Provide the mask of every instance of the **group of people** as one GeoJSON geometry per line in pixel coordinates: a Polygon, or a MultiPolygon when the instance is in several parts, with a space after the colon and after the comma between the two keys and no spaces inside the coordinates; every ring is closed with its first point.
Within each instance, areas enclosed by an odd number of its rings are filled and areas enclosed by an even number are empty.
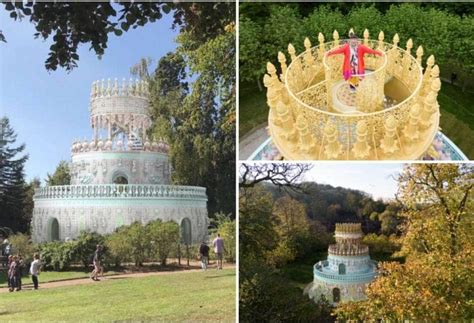
{"type": "MultiPolygon", "coordinates": [[[[217,236],[212,242],[216,256],[217,260],[217,269],[223,269],[223,254],[225,251],[224,245],[224,241],[218,233],[217,236]]],[[[199,255],[201,263],[202,270],[206,271],[209,263],[209,252],[210,248],[209,247],[205,241],[203,241],[200,246],[199,255]]]]}
{"type": "MultiPolygon", "coordinates": [[[[10,292],[22,290],[22,273],[25,267],[25,263],[21,255],[8,255],[8,268],[7,275],[8,287],[10,292]]],[[[40,270],[41,264],[39,254],[35,253],[33,257],[34,258],[30,266],[30,272],[35,291],[39,287],[38,280],[38,275],[40,274],[40,270]]]]}

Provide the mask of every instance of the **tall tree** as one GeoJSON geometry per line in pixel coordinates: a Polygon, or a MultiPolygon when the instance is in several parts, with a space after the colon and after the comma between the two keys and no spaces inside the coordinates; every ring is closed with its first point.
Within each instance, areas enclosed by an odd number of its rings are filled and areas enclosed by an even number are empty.
{"type": "Polygon", "coordinates": [[[474,272],[474,261],[472,256],[474,249],[472,224],[474,220],[474,204],[473,193],[474,167],[469,164],[415,164],[406,166],[399,179],[399,199],[403,208],[400,214],[405,220],[402,229],[403,236],[401,253],[406,256],[406,264],[392,263],[382,263],[379,269],[381,274],[369,287],[367,291],[368,301],[342,305],[336,311],[340,319],[372,320],[377,319],[396,321],[400,320],[423,321],[460,321],[472,318],[474,313],[472,306],[474,283],[472,279],[474,272]]]}
{"type": "Polygon", "coordinates": [[[194,35],[195,30],[182,32],[178,39],[178,49],[176,53],[169,53],[159,61],[157,68],[150,78],[154,126],[152,135],[166,139],[170,145],[170,157],[174,172],[172,176],[174,183],[179,184],[206,186],[209,200],[208,206],[210,215],[219,212],[235,214],[235,190],[232,184],[235,180],[235,73],[234,64],[228,64],[235,61],[235,28],[232,22],[213,33],[214,37],[203,39],[194,35]]]}
{"type": "Polygon", "coordinates": [[[61,160],[57,167],[55,171],[52,175],[48,173],[46,181],[47,185],[51,186],[60,185],[70,185],[71,176],[70,175],[69,165],[68,165],[67,161],[61,160]]]}
{"type": "Polygon", "coordinates": [[[29,224],[29,219],[24,210],[25,206],[26,188],[24,178],[24,167],[29,155],[22,154],[25,148],[24,144],[15,147],[17,136],[15,132],[11,126],[7,117],[0,118],[0,220],[1,226],[5,226],[10,228],[15,231],[27,232],[29,224]]]}

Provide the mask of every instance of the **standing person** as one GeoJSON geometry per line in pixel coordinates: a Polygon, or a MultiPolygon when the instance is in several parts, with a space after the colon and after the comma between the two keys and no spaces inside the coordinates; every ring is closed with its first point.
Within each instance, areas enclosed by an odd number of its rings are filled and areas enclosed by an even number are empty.
{"type": "Polygon", "coordinates": [[[99,281],[98,276],[101,270],[100,264],[101,254],[102,249],[101,245],[97,245],[96,248],[94,255],[93,260],[94,269],[91,274],[91,279],[95,281],[99,281]]]}
{"type": "Polygon", "coordinates": [[[225,251],[224,244],[224,240],[221,238],[219,233],[218,233],[216,238],[213,241],[214,251],[217,257],[217,269],[222,269],[223,257],[223,252],[225,251]]]}
{"type": "Polygon", "coordinates": [[[34,285],[34,289],[37,290],[38,288],[38,276],[40,273],[41,262],[40,262],[39,258],[40,258],[38,253],[35,253],[33,262],[31,264],[30,269],[30,273],[32,277],[32,280],[34,285]]]}
{"type": "Polygon", "coordinates": [[[199,250],[201,261],[201,266],[204,271],[207,270],[209,255],[209,246],[203,241],[200,246],[200,250],[199,250]]]}
{"type": "Polygon", "coordinates": [[[359,78],[362,78],[365,73],[365,67],[364,54],[371,54],[379,56],[382,55],[382,51],[374,50],[360,43],[358,38],[356,34],[351,32],[349,36],[350,38],[349,42],[340,47],[327,52],[326,56],[330,56],[338,54],[344,54],[343,71],[343,76],[345,81],[348,82],[351,91],[355,91],[357,86],[359,82],[359,78]],[[357,75],[358,77],[352,76],[357,75]]]}
{"type": "Polygon", "coordinates": [[[22,277],[24,266],[25,266],[24,261],[22,257],[22,255],[18,255],[18,259],[16,275],[17,283],[17,291],[23,290],[22,289],[22,277]]]}
{"type": "Polygon", "coordinates": [[[10,281],[10,286],[9,291],[12,292],[16,289],[18,291],[17,273],[18,269],[18,260],[17,256],[13,256],[12,261],[9,267],[8,276],[8,277],[10,281]]]}
{"type": "Polygon", "coordinates": [[[11,255],[9,255],[7,259],[7,281],[9,290],[11,291],[13,291],[9,289],[13,288],[12,286],[12,280],[10,278],[10,268],[11,264],[13,261],[13,256],[11,255]]]}

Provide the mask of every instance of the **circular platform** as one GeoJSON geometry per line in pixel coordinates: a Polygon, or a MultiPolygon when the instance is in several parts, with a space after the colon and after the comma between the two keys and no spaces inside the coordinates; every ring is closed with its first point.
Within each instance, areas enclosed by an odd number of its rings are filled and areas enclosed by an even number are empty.
{"type": "MultiPolygon", "coordinates": [[[[439,156],[434,156],[428,153],[423,156],[422,160],[440,160],[463,161],[469,160],[467,156],[446,136],[442,132],[438,131],[432,143],[434,150],[439,156]]],[[[267,138],[251,155],[247,160],[285,160],[281,154],[273,142],[271,137],[267,135],[267,138]]]]}

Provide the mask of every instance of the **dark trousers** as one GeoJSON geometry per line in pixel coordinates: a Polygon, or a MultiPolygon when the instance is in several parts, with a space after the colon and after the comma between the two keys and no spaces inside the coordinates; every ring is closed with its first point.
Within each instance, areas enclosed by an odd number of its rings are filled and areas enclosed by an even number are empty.
{"type": "Polygon", "coordinates": [[[32,280],[34,285],[34,289],[38,289],[38,277],[35,275],[30,276],[32,277],[32,280]]]}
{"type": "Polygon", "coordinates": [[[21,274],[17,276],[17,289],[20,290],[22,289],[22,283],[21,274]]]}
{"type": "Polygon", "coordinates": [[[18,280],[16,276],[11,276],[9,279],[9,285],[10,289],[13,289],[18,288],[18,280]]]}

